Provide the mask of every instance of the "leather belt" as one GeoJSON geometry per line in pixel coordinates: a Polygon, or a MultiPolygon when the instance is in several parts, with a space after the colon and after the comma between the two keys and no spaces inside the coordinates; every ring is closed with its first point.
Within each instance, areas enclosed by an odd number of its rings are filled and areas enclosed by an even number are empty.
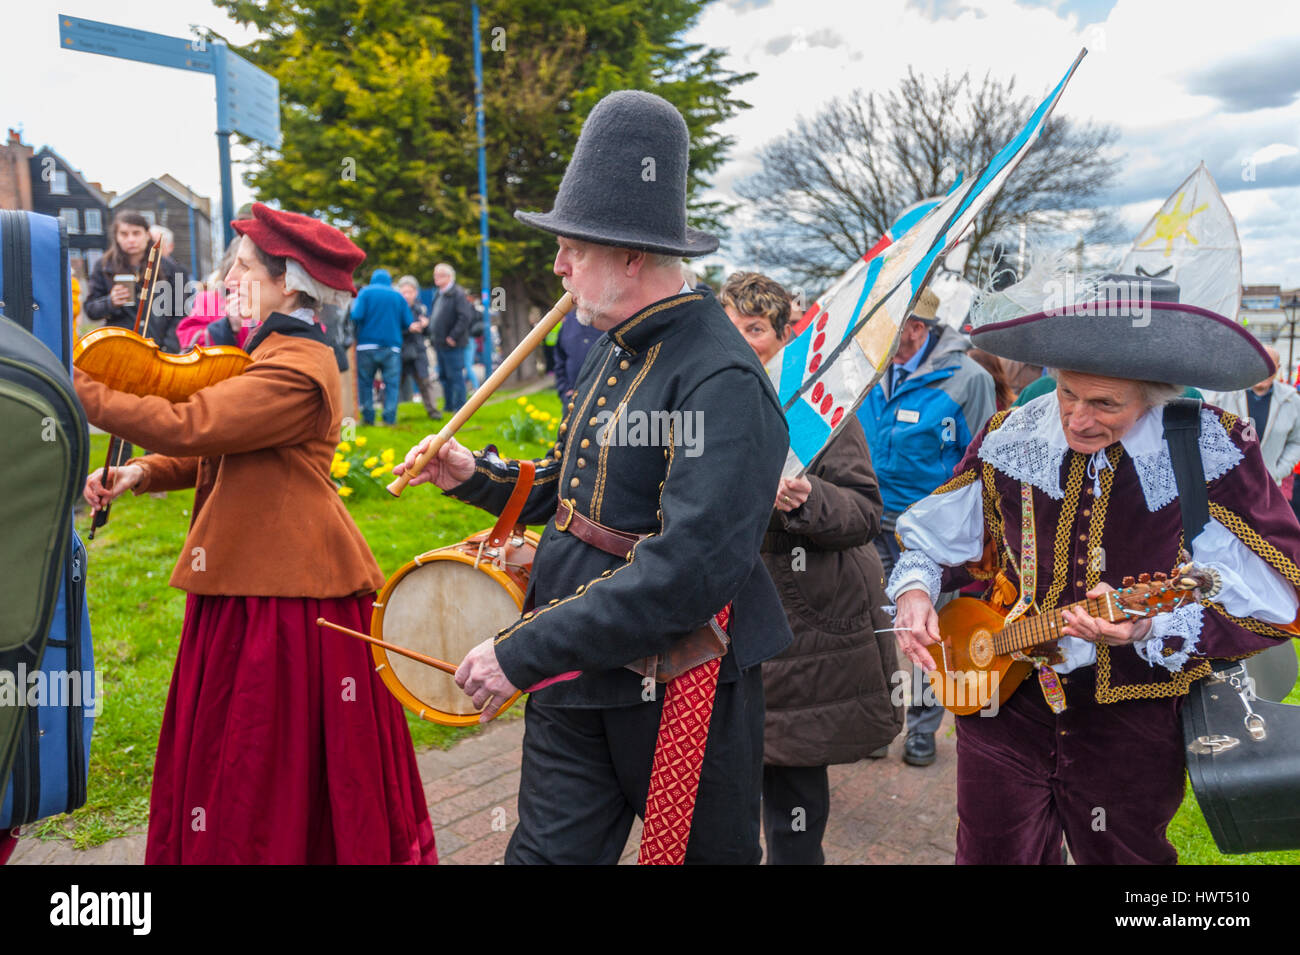
{"type": "Polygon", "coordinates": [[[594,521],[577,512],[574,501],[560,498],[555,518],[555,526],[558,531],[569,533],[588,544],[611,555],[627,560],[634,545],[649,535],[643,534],[634,534],[613,529],[594,521]]]}
{"type": "MultiPolygon", "coordinates": [[[[729,637],[711,618],[707,623],[678,640],[663,654],[642,658],[624,666],[646,678],[653,675],[656,682],[666,683],[701,664],[725,655],[729,648],[729,637]]],[[[554,524],[557,531],[571,534],[589,545],[617,557],[629,560],[634,544],[650,535],[629,533],[610,528],[586,517],[576,511],[575,502],[560,497],[554,524]]]]}

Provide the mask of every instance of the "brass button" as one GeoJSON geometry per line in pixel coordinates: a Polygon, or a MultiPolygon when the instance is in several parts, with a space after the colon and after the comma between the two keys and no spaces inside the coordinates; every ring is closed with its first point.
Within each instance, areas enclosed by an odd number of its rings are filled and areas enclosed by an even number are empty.
{"type": "Polygon", "coordinates": [[[1089,487],[1085,489],[1085,491],[1089,496],[1093,495],[1093,491],[1091,487],[1089,487]]]}
{"type": "Polygon", "coordinates": [[[574,401],[570,401],[567,406],[568,411],[572,411],[575,407],[575,403],[574,401]]]}
{"type": "Polygon", "coordinates": [[[535,612],[531,611],[523,614],[522,619],[527,620],[531,619],[535,616],[535,612]]]}
{"type": "Polygon", "coordinates": [[[549,601],[549,605],[553,605],[558,604],[559,600],[558,598],[554,598],[549,601]]]}
{"type": "Polygon", "coordinates": [[[612,576],[613,571],[609,570],[605,570],[599,575],[603,578],[607,578],[612,576]]]}
{"type": "Polygon", "coordinates": [[[1082,589],[1085,585],[1084,581],[1080,580],[1075,580],[1075,587],[1082,589]]]}
{"type": "Polygon", "coordinates": [[[587,461],[586,463],[585,458],[579,457],[576,462],[576,466],[579,468],[585,468],[587,461]]]}
{"type": "Polygon", "coordinates": [[[610,376],[606,382],[608,386],[613,386],[617,384],[617,378],[614,376],[610,376]]]}
{"type": "Polygon", "coordinates": [[[604,406],[606,403],[606,399],[603,395],[597,399],[596,404],[598,406],[604,406]]]}
{"type": "Polygon", "coordinates": [[[1078,558],[1076,562],[1077,564],[1081,566],[1085,564],[1085,562],[1084,558],[1078,558]]]}
{"type": "Polygon", "coordinates": [[[626,360],[621,360],[619,366],[621,370],[626,370],[630,367],[630,363],[626,360]]]}
{"type": "Polygon", "coordinates": [[[1079,541],[1083,542],[1087,540],[1087,534],[1082,532],[1079,536],[1079,541]]]}
{"type": "Polygon", "coordinates": [[[1067,731],[1065,730],[1061,730],[1059,734],[1059,735],[1063,736],[1067,735],[1067,731]]]}
{"type": "Polygon", "coordinates": [[[1090,508],[1084,508],[1081,512],[1082,516],[1086,517],[1090,516],[1090,508]]]}
{"type": "Polygon", "coordinates": [[[595,427],[598,423],[598,419],[594,416],[589,419],[589,426],[595,427]]]}
{"type": "Polygon", "coordinates": [[[563,423],[559,426],[558,433],[563,434],[567,429],[567,423],[563,423]]]}
{"type": "Polygon", "coordinates": [[[667,448],[665,448],[663,452],[663,455],[666,460],[669,456],[669,452],[667,448]]]}
{"type": "Polygon", "coordinates": [[[581,595],[585,590],[587,585],[583,584],[577,587],[575,593],[581,595]]]}
{"type": "Polygon", "coordinates": [[[659,490],[661,490],[662,491],[666,483],[661,481],[659,484],[659,490]]]}
{"type": "Polygon", "coordinates": [[[580,484],[580,479],[577,477],[573,477],[570,482],[570,486],[574,488],[578,487],[580,484]]]}
{"type": "Polygon", "coordinates": [[[590,443],[589,439],[584,438],[580,443],[580,447],[584,449],[588,447],[590,443]]]}

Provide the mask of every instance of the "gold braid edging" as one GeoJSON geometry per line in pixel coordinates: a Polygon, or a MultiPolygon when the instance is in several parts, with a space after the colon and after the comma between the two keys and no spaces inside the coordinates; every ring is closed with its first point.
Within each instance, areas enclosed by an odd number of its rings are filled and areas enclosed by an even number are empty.
{"type": "Polygon", "coordinates": [[[939,494],[946,493],[963,488],[974,482],[977,478],[979,473],[974,469],[961,472],[934,490],[931,494],[939,494]]]}
{"type": "Polygon", "coordinates": [[[1040,612],[1044,613],[1055,608],[1068,579],[1070,546],[1074,521],[1076,516],[1084,478],[1086,458],[1077,452],[1071,452],[1072,458],[1054,542],[1054,559],[1053,582],[1040,607],[1040,612]]]}
{"type": "Polygon", "coordinates": [[[599,521],[607,479],[607,464],[613,433],[618,421],[627,409],[629,401],[652,367],[662,347],[663,342],[657,342],[647,353],[645,361],[632,381],[605,427],[605,441],[599,455],[596,480],[593,498],[590,508],[590,515],[593,520],[599,521]]]}
{"type": "Polygon", "coordinates": [[[1300,587],[1300,568],[1249,526],[1243,518],[1219,504],[1210,501],[1209,508],[1211,515],[1221,523],[1252,550],[1282,574],[1293,586],[1300,587]]]}
{"type": "Polygon", "coordinates": [[[1110,646],[1100,642],[1096,646],[1097,656],[1097,679],[1095,695],[1096,702],[1103,704],[1140,699],[1166,698],[1185,695],[1193,682],[1210,674],[1212,668],[1209,660],[1203,660],[1193,669],[1174,674],[1168,683],[1111,686],[1110,646]]]}
{"type": "Polygon", "coordinates": [[[1238,420],[1238,416],[1230,412],[1223,411],[1220,416],[1221,423],[1225,430],[1230,433],[1233,427],[1238,420]]]}
{"type": "Polygon", "coordinates": [[[1088,527],[1089,553],[1085,582],[1089,590],[1099,583],[1104,561],[1104,549],[1099,551],[1094,549],[1100,547],[1099,542],[1102,538],[1112,485],[1118,463],[1123,451],[1121,446],[1116,445],[1108,453],[1109,466],[1100,477],[1100,495],[1093,504],[1088,527]],[[1102,559],[1094,560],[1093,553],[1103,554],[1102,559]]]}
{"type": "MultiPolygon", "coordinates": [[[[1249,631],[1275,639],[1291,639],[1295,634],[1277,628],[1264,621],[1253,618],[1242,618],[1231,615],[1219,604],[1203,598],[1198,602],[1203,606],[1214,610],[1229,622],[1249,631]]],[[[1247,656],[1259,651],[1251,651],[1247,656]]]]}

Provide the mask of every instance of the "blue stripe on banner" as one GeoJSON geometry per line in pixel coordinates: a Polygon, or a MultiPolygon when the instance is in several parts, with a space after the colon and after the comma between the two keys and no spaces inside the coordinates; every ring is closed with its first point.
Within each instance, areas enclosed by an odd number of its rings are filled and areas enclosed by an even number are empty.
{"type": "Polygon", "coordinates": [[[1049,96],[1045,98],[1035,110],[1030,119],[1017,135],[1000,150],[990,162],[980,179],[959,206],[954,218],[960,216],[969,206],[974,199],[1005,166],[1024,148],[1037,131],[1051,107],[1062,92],[1074,69],[1073,65],[1049,96]]]}
{"type": "Polygon", "coordinates": [[[783,406],[796,393],[804,378],[810,345],[814,334],[816,334],[814,321],[802,333],[789,343],[783,351],[783,355],[779,387],[779,398],[783,406]]]}
{"type": "Polygon", "coordinates": [[[899,218],[890,228],[890,236],[896,241],[938,205],[940,200],[936,200],[918,207],[899,218]]]}
{"type": "Polygon", "coordinates": [[[790,446],[805,467],[824,447],[830,436],[831,429],[821,416],[805,401],[801,399],[785,411],[790,437],[790,446]]]}
{"type": "MultiPolygon", "coordinates": [[[[859,316],[883,266],[884,258],[882,253],[868,263],[868,272],[859,298],[855,305],[850,319],[845,328],[845,334],[851,332],[858,320],[859,316]]],[[[844,340],[842,335],[840,342],[844,340]]]]}

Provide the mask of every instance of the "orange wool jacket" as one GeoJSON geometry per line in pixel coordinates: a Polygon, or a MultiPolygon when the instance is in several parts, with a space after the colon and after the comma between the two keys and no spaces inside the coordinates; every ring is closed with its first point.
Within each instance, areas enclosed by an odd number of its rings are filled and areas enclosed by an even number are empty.
{"type": "Polygon", "coordinates": [[[384,581],[380,568],[330,480],[330,464],[340,436],[339,374],[334,354],[311,326],[286,316],[273,315],[266,326],[283,328],[253,345],[252,362],[242,374],[203,389],[179,403],[115,391],[76,370],[74,384],[91,423],[155,453],[131,460],[146,472],[135,493],[196,487],[191,527],[170,581],[173,586],[192,594],[330,598],[377,591],[384,581]]]}

